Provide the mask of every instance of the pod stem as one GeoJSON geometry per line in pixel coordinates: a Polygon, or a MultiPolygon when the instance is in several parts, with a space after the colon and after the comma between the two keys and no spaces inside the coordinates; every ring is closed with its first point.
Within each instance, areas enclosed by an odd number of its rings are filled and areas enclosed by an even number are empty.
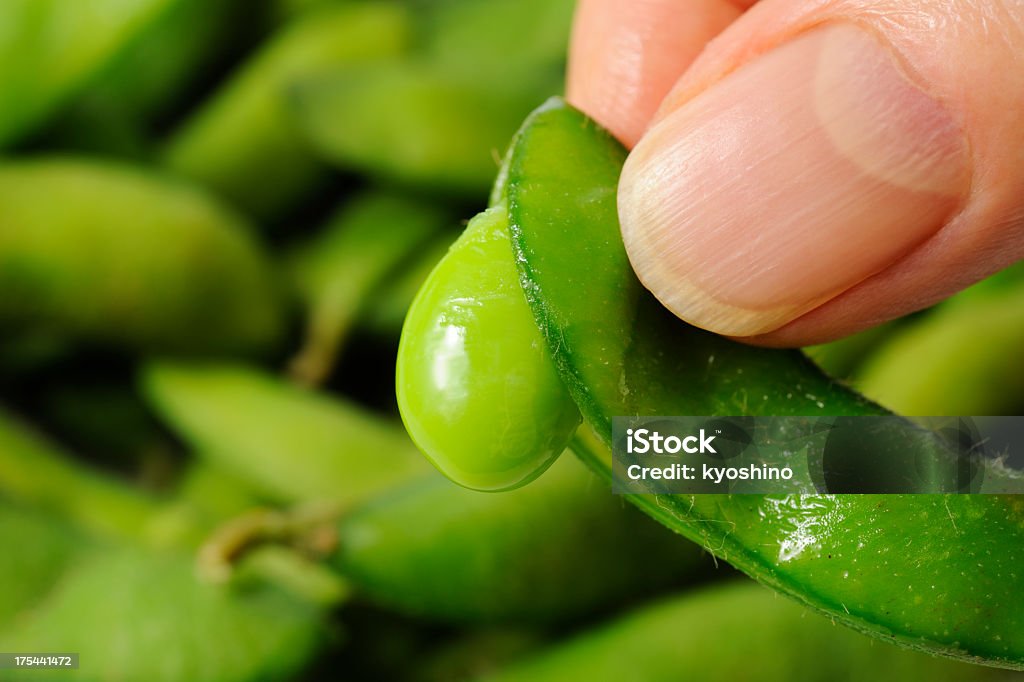
{"type": "Polygon", "coordinates": [[[254,576],[268,580],[300,595],[308,601],[324,607],[333,607],[345,601],[350,591],[348,584],[339,576],[317,563],[332,554],[338,543],[336,522],[343,512],[342,506],[332,502],[315,502],[301,505],[288,510],[260,509],[251,510],[224,523],[203,543],[197,554],[196,569],[201,579],[216,583],[222,583],[254,576]]]}

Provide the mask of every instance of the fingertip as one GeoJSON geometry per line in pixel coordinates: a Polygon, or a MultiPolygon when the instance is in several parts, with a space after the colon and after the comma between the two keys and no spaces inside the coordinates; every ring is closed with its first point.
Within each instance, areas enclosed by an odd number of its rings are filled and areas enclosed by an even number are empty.
{"type": "Polygon", "coordinates": [[[628,147],[632,147],[640,138],[664,97],[709,41],[740,16],[741,10],[730,0],[695,0],[683,8],[677,0],[580,0],[575,14],[569,57],[567,95],[570,102],[606,127],[628,147]]]}

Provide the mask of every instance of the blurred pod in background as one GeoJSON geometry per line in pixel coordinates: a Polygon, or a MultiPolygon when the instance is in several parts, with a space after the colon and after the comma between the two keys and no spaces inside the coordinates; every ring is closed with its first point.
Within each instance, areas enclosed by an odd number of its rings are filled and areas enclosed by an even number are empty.
{"type": "Polygon", "coordinates": [[[763,587],[745,581],[708,589],[699,593],[667,598],[510,666],[507,670],[486,678],[488,682],[559,682],[563,680],[671,682],[681,679],[726,681],[777,682],[784,680],[870,682],[880,680],[969,682],[975,680],[1021,680],[1020,674],[965,664],[882,644],[840,626],[763,587]]]}
{"type": "MultiPolygon", "coordinates": [[[[328,640],[322,611],[273,585],[221,586],[197,582],[191,562],[176,554],[147,553],[132,549],[112,549],[92,554],[69,569],[42,603],[14,622],[13,629],[0,633],[0,647],[7,651],[33,651],[43,642],[53,650],[79,653],[81,662],[78,678],[101,682],[137,680],[151,682],[236,682],[291,679],[328,640]]],[[[68,680],[68,670],[5,670],[5,680],[68,680]]]]}
{"type": "Polygon", "coordinates": [[[679,538],[624,504],[571,455],[528,488],[500,495],[465,490],[440,477],[429,465],[397,424],[391,426],[336,399],[321,397],[243,368],[157,365],[148,369],[143,382],[162,414],[206,459],[246,480],[271,498],[296,502],[326,500],[336,504],[340,514],[334,564],[359,595],[413,616],[462,622],[566,621],[613,607],[627,600],[693,579],[703,566],[702,549],[679,538]]]}
{"type": "Polygon", "coordinates": [[[12,505],[0,497],[0,545],[8,549],[0,553],[0,585],[6,586],[0,593],[0,630],[5,623],[12,622],[50,590],[71,563],[79,558],[91,545],[83,535],[41,513],[12,505]]]}
{"type": "Polygon", "coordinates": [[[209,85],[208,81],[256,37],[264,23],[253,18],[253,3],[245,0],[173,0],[165,3],[158,17],[137,31],[70,101],[60,109],[55,117],[30,137],[30,145],[85,153],[124,157],[145,161],[155,153],[155,140],[161,128],[181,112],[188,98],[209,85]]]}
{"type": "Polygon", "coordinates": [[[416,483],[377,499],[341,518],[338,535],[339,548],[332,561],[343,575],[375,603],[412,615],[455,622],[509,622],[532,623],[563,622],[602,612],[672,586],[692,582],[711,564],[699,546],[686,542],[623,503],[569,452],[531,485],[505,493],[485,493],[463,489],[440,477],[416,483]]]}
{"type": "Polygon", "coordinates": [[[182,0],[96,0],[92,2],[66,2],[62,0],[8,0],[0,5],[0,24],[4,29],[0,34],[0,148],[5,147],[43,123],[86,86],[103,69],[108,67],[139,36],[164,19],[182,0]]]}
{"type": "Polygon", "coordinates": [[[454,195],[485,196],[493,180],[502,153],[525,115],[539,102],[562,91],[567,36],[574,2],[566,0],[489,0],[485,2],[417,3],[423,28],[417,50],[393,61],[368,68],[339,70],[301,80],[293,90],[297,122],[319,154],[339,166],[454,195]]]}
{"type": "Polygon", "coordinates": [[[133,352],[220,353],[263,354],[281,341],[285,323],[282,285],[266,252],[252,238],[243,220],[208,195],[142,169],[116,163],[59,158],[0,161],[0,327],[18,334],[39,330],[72,340],[102,342],[133,352]]]}
{"type": "Polygon", "coordinates": [[[864,363],[853,377],[854,385],[867,396],[902,414],[926,416],[957,415],[999,415],[1019,413],[1024,406],[1024,357],[1019,350],[1024,347],[1024,264],[1018,264],[966,290],[907,323],[887,338],[864,363]]]}
{"type": "Polygon", "coordinates": [[[287,107],[286,90],[294,79],[349,64],[361,69],[364,63],[401,53],[410,43],[411,24],[407,8],[396,2],[323,2],[283,26],[169,137],[162,155],[165,165],[175,173],[207,187],[257,219],[274,220],[324,181],[323,168],[294,127],[287,107]]]}
{"type": "Polygon", "coordinates": [[[348,507],[416,477],[435,474],[430,466],[412,444],[397,421],[385,419],[341,397],[324,395],[302,388],[260,370],[240,365],[160,363],[147,366],[141,377],[144,391],[161,417],[199,455],[268,498],[276,501],[329,500],[348,507]]]}

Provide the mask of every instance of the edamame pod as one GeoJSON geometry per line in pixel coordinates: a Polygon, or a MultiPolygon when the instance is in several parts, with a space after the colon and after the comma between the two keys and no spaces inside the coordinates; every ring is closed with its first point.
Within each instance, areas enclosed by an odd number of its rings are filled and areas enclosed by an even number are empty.
{"type": "Polygon", "coordinates": [[[884,346],[887,341],[906,321],[901,318],[828,343],[803,348],[804,353],[818,365],[828,375],[844,380],[849,380],[879,347],[884,346]]]}
{"type": "Polygon", "coordinates": [[[165,3],[166,7],[158,19],[136,34],[76,99],[75,105],[116,113],[117,117],[140,125],[145,129],[151,129],[153,122],[170,107],[176,105],[181,96],[226,50],[237,47],[233,44],[244,31],[237,31],[244,10],[252,18],[251,3],[244,0],[175,0],[165,3]]]}
{"type": "Polygon", "coordinates": [[[49,592],[52,586],[87,545],[86,539],[76,532],[53,519],[21,507],[12,505],[0,498],[0,546],[5,548],[0,554],[0,585],[7,586],[0,591],[0,630],[49,592]]]}
{"type": "Polygon", "coordinates": [[[660,601],[603,626],[577,636],[486,678],[490,682],[561,682],[565,680],[586,680],[590,682],[619,682],[626,679],[647,682],[676,682],[681,679],[718,681],[773,682],[796,679],[805,682],[874,682],[878,680],[899,680],[903,682],[960,682],[1020,679],[1003,671],[936,658],[880,644],[832,623],[760,587],[747,583],[737,583],[660,601]]]}
{"type": "MultiPolygon", "coordinates": [[[[322,645],[325,631],[322,611],[266,583],[239,589],[229,586],[205,584],[196,579],[192,562],[186,557],[127,549],[109,549],[80,562],[56,584],[44,602],[0,635],[0,649],[7,651],[34,651],[44,642],[55,651],[79,653],[81,660],[81,678],[96,682],[143,680],[150,682],[244,682],[294,679],[322,645]]],[[[68,680],[67,669],[5,669],[5,680],[68,680]]]]}
{"type": "Polygon", "coordinates": [[[480,196],[486,191],[496,168],[496,158],[534,103],[562,91],[565,55],[573,4],[567,0],[476,0],[472,2],[423,3],[419,16],[422,32],[417,53],[405,59],[311,77],[296,88],[294,103],[298,121],[311,144],[321,156],[342,168],[352,168],[405,183],[456,193],[480,196]]]}
{"type": "Polygon", "coordinates": [[[882,346],[863,368],[857,379],[857,386],[865,395],[901,413],[912,415],[989,415],[1012,414],[1024,406],[1024,362],[1020,350],[1024,345],[1024,281],[997,286],[990,291],[964,291],[962,300],[951,299],[920,320],[912,322],[882,346]]]}
{"type": "Polygon", "coordinates": [[[158,363],[145,367],[142,377],[143,388],[159,415],[203,457],[268,496],[281,501],[328,500],[350,505],[373,496],[395,485],[432,472],[400,427],[339,398],[330,398],[296,386],[252,368],[239,365],[197,365],[158,363]]]}
{"type": "Polygon", "coordinates": [[[420,62],[404,61],[333,73],[303,81],[295,90],[294,105],[297,118],[311,145],[326,159],[342,168],[354,168],[377,176],[431,189],[479,196],[485,193],[497,167],[496,156],[505,147],[524,115],[535,102],[560,90],[560,79],[537,73],[521,82],[493,81],[483,84],[420,62]]]}
{"type": "Polygon", "coordinates": [[[209,354],[229,352],[256,353],[275,346],[283,331],[284,313],[280,287],[268,259],[238,217],[193,189],[132,168],[106,162],[64,159],[0,162],[0,292],[0,327],[20,331],[39,330],[81,340],[111,344],[141,352],[209,354]]]}
{"type": "Polygon", "coordinates": [[[171,170],[208,187],[258,218],[273,219],[319,182],[322,168],[293,126],[287,106],[288,88],[295,79],[343,65],[395,55],[403,51],[411,38],[408,13],[402,5],[390,2],[327,4],[298,17],[269,42],[171,137],[164,151],[164,162],[171,170]]]}
{"type": "MultiPolygon", "coordinates": [[[[798,353],[752,348],[691,328],[669,314],[638,284],[623,250],[615,206],[616,181],[626,151],[606,132],[564,103],[555,100],[536,112],[517,137],[510,164],[507,190],[514,247],[529,301],[566,384],[598,438],[583,454],[594,469],[610,476],[611,415],[732,414],[759,415],[882,414],[882,409],[827,378],[798,353]]],[[[913,648],[1008,667],[1024,667],[1024,617],[1018,600],[1004,597],[1024,592],[1024,572],[1017,570],[1024,556],[1024,504],[1013,495],[830,495],[808,496],[643,495],[630,498],[648,513],[759,580],[859,630],[913,648]]]]}
{"type": "Polygon", "coordinates": [[[94,0],[90,2],[69,2],[65,0],[4,0],[0,5],[0,24],[4,29],[0,34],[0,148],[5,147],[51,115],[103,68],[139,33],[183,0],[94,0]]]}
{"type": "Polygon", "coordinates": [[[412,439],[441,472],[457,483],[473,489],[493,491],[517,487],[539,476],[563,450],[580,420],[578,411],[564,388],[524,300],[509,246],[505,208],[501,205],[479,215],[433,271],[411,307],[405,323],[397,361],[396,379],[399,408],[412,439]]]}
{"type": "Polygon", "coordinates": [[[414,484],[375,499],[341,520],[338,533],[339,548],[332,562],[355,589],[379,604],[412,615],[459,622],[498,621],[545,622],[571,619],[611,607],[693,577],[702,565],[702,549],[677,537],[626,506],[572,456],[564,456],[536,483],[502,495],[462,489],[441,478],[414,484]]]}
{"type": "Polygon", "coordinates": [[[472,1],[432,3],[423,23],[428,27],[423,57],[445,71],[464,74],[480,82],[520,78],[531,72],[546,71],[557,74],[555,84],[559,83],[564,67],[573,9],[576,3],[571,0],[470,0],[472,1]]]}

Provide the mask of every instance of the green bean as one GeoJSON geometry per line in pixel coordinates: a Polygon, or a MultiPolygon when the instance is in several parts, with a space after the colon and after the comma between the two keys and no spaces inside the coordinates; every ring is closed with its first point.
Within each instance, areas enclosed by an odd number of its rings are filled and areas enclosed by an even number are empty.
{"type": "Polygon", "coordinates": [[[292,373],[305,384],[314,385],[321,383],[330,373],[351,327],[365,310],[369,293],[386,280],[409,255],[450,221],[445,211],[434,205],[392,192],[378,191],[364,194],[349,201],[337,212],[320,234],[301,246],[293,255],[290,270],[308,310],[307,332],[304,346],[292,364],[292,373]]]}
{"type": "Polygon", "coordinates": [[[328,398],[241,365],[193,365],[158,363],[146,367],[141,378],[145,392],[159,415],[203,457],[265,496],[284,501],[328,499],[348,506],[400,483],[429,473],[429,467],[398,426],[340,398],[328,398]]]}
{"type": "Polygon", "coordinates": [[[674,682],[681,679],[717,681],[776,682],[780,680],[870,682],[877,680],[928,681],[1013,680],[1005,672],[932,657],[879,644],[810,613],[798,605],[748,583],[738,583],[660,601],[540,653],[486,679],[492,682],[587,680],[593,682],[633,680],[674,682]]]}
{"type": "Polygon", "coordinates": [[[282,298],[266,255],[251,239],[240,219],[200,193],[136,169],[110,163],[64,159],[0,162],[0,290],[6,292],[0,302],[0,325],[23,332],[39,330],[79,339],[114,344],[137,351],[182,353],[261,352],[276,344],[283,329],[282,298]]]}
{"type": "Polygon", "coordinates": [[[500,490],[520,486],[536,478],[560,455],[580,420],[579,413],[562,384],[524,301],[509,246],[504,206],[498,206],[479,215],[433,271],[411,307],[405,323],[397,361],[396,382],[399,407],[412,439],[442,473],[461,485],[480,490],[500,490]]]}
{"type": "Polygon", "coordinates": [[[287,90],[294,79],[344,65],[395,55],[404,50],[410,39],[409,15],[402,6],[391,2],[327,4],[301,16],[281,30],[168,140],[163,160],[171,170],[210,188],[254,216],[265,219],[275,218],[318,183],[323,170],[292,125],[286,103],[287,90]]]}
{"type": "Polygon", "coordinates": [[[543,622],[572,619],[610,607],[692,577],[702,565],[700,548],[685,542],[624,505],[573,457],[562,457],[534,484],[502,495],[465,490],[437,477],[375,499],[342,519],[339,525],[339,549],[332,562],[355,589],[379,604],[407,614],[459,622],[543,622]]]}
{"type": "Polygon", "coordinates": [[[52,115],[102,69],[111,63],[136,35],[159,20],[183,0],[95,0],[91,2],[68,2],[64,0],[5,0],[0,6],[0,26],[5,27],[0,36],[0,148],[5,147],[52,115]]]}

